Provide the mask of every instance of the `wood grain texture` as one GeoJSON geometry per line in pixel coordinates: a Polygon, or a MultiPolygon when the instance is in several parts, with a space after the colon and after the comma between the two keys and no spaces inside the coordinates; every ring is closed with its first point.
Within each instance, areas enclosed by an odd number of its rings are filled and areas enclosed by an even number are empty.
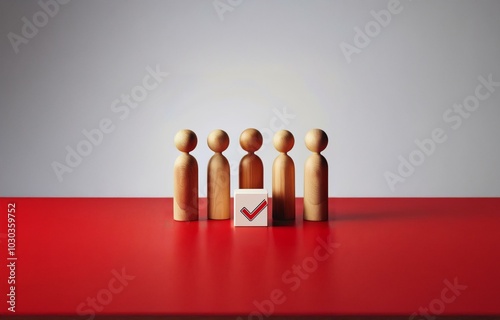
{"type": "Polygon", "coordinates": [[[181,221],[187,221],[198,220],[198,165],[196,159],[191,155],[187,153],[182,153],[176,160],[174,164],[174,220],[181,221]]]}
{"type": "Polygon", "coordinates": [[[305,145],[312,153],[305,163],[304,176],[304,220],[313,221],[328,221],[328,164],[324,156],[319,153],[328,146],[328,136],[323,130],[316,128],[308,131],[305,137],[305,145]]]}
{"type": "Polygon", "coordinates": [[[259,156],[253,153],[249,153],[242,158],[239,165],[239,189],[262,189],[264,186],[264,170],[263,163],[259,156]]]}
{"type": "Polygon", "coordinates": [[[293,160],[286,154],[282,153],[273,161],[272,178],[272,216],[274,220],[295,220],[295,168],[293,160]]]}
{"type": "Polygon", "coordinates": [[[208,219],[214,219],[221,220],[230,218],[230,166],[228,160],[220,153],[215,153],[209,161],[207,171],[207,198],[208,203],[207,212],[208,219]]]}
{"type": "Polygon", "coordinates": [[[264,186],[264,170],[262,161],[259,156],[253,154],[262,147],[263,139],[262,134],[257,130],[253,128],[248,128],[241,133],[239,140],[241,148],[249,153],[241,159],[239,166],[239,189],[262,189],[264,186]]]}
{"type": "Polygon", "coordinates": [[[207,136],[207,145],[215,153],[208,162],[207,171],[207,215],[208,219],[214,219],[221,220],[230,218],[230,167],[228,161],[222,153],[229,146],[230,140],[228,134],[224,131],[220,129],[215,129],[207,136]]]}
{"type": "Polygon", "coordinates": [[[280,153],[273,163],[272,176],[272,206],[273,220],[295,220],[295,167],[292,158],[286,154],[293,148],[295,140],[293,135],[290,131],[284,130],[280,130],[273,136],[273,143],[276,150],[280,153]]]}
{"type": "Polygon", "coordinates": [[[174,220],[181,221],[187,221],[198,220],[198,165],[196,159],[188,153],[195,149],[197,142],[197,136],[193,131],[186,129],[179,131],[174,138],[174,143],[176,147],[181,153],[176,160],[174,164],[174,220]]]}
{"type": "Polygon", "coordinates": [[[328,220],[328,164],[326,159],[320,153],[314,153],[306,160],[304,172],[304,220],[313,221],[324,221],[328,220]]]}

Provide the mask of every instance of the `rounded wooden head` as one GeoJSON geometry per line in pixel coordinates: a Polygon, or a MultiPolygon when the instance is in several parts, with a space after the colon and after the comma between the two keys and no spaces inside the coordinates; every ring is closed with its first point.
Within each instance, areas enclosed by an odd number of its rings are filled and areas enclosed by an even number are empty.
{"type": "Polygon", "coordinates": [[[197,138],[196,134],[192,131],[188,129],[185,129],[181,130],[175,135],[174,142],[177,149],[182,152],[189,152],[195,149],[195,148],[197,144],[197,138]]]}
{"type": "Polygon", "coordinates": [[[328,137],[326,133],[322,130],[320,129],[313,129],[308,132],[307,133],[305,137],[305,142],[306,146],[310,151],[318,153],[322,151],[327,147],[328,143],[328,137]]]}
{"type": "Polygon", "coordinates": [[[248,152],[252,152],[252,153],[260,149],[263,143],[263,139],[262,135],[258,130],[253,128],[250,128],[243,131],[240,136],[240,144],[243,149],[248,152]]]}
{"type": "Polygon", "coordinates": [[[280,152],[285,153],[289,151],[293,148],[294,144],[294,138],[293,134],[289,131],[285,130],[280,130],[274,135],[273,142],[276,149],[280,152]]]}
{"type": "Polygon", "coordinates": [[[229,145],[229,138],[228,134],[224,131],[219,129],[215,129],[217,130],[214,130],[209,134],[207,139],[207,143],[210,149],[215,152],[220,153],[227,149],[229,145]]]}

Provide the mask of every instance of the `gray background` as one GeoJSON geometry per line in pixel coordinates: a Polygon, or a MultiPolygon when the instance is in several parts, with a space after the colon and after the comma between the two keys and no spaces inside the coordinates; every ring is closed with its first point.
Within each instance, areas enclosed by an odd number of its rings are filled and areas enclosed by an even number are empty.
{"type": "Polygon", "coordinates": [[[280,126],[295,134],[296,144],[290,154],[295,162],[297,195],[302,196],[304,162],[309,153],[304,145],[304,134],[312,127],[322,127],[331,139],[324,153],[330,163],[330,196],[500,196],[499,145],[500,89],[494,92],[455,131],[443,119],[444,112],[474,93],[480,75],[500,81],[500,1],[401,1],[402,10],[348,63],[340,47],[343,42],[353,44],[356,26],[362,29],[375,18],[369,12],[386,9],[390,1],[326,1],[232,0],[233,8],[219,17],[212,1],[117,1],[74,1],[60,6],[58,12],[16,53],[8,37],[10,32],[21,35],[25,17],[30,21],[41,8],[37,1],[2,0],[0,4],[0,196],[173,196],[172,171],[177,152],[172,139],[179,129],[190,128],[198,134],[199,144],[194,152],[200,167],[200,196],[206,195],[206,165],[211,154],[205,139],[212,129],[221,128],[229,133],[232,143],[225,153],[232,166],[232,187],[237,185],[237,166],[242,154],[237,141],[242,130],[250,126],[262,129],[266,141],[259,153],[265,163],[265,186],[270,190],[272,162],[276,154],[268,136],[280,126]],[[397,172],[399,154],[406,158],[416,147],[414,140],[428,138],[434,128],[442,128],[448,137],[406,180],[391,190],[383,174],[388,171],[397,172]],[[66,146],[74,148],[85,138],[80,131],[97,128],[102,118],[109,118],[116,127],[81,163],[59,181],[51,165],[55,161],[65,164],[66,146]],[[148,66],[157,67],[170,74],[124,120],[110,109],[111,102],[140,84],[148,66]],[[276,115],[284,111],[293,115],[284,122],[276,115]]]}

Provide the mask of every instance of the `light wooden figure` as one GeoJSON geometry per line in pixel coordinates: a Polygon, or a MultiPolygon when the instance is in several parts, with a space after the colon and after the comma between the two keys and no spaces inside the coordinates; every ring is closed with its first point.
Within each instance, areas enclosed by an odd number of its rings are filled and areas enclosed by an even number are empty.
{"type": "Polygon", "coordinates": [[[174,166],[174,220],[181,221],[185,221],[198,220],[198,165],[196,159],[188,153],[194,150],[197,144],[197,139],[196,135],[193,131],[185,129],[180,131],[175,135],[174,142],[177,149],[182,152],[175,161],[174,166]]]}
{"type": "Polygon", "coordinates": [[[257,129],[250,128],[243,131],[240,136],[240,144],[243,149],[249,153],[241,159],[239,166],[239,189],[263,189],[263,180],[264,172],[262,160],[254,153],[262,147],[263,139],[261,134],[257,129]]]}
{"type": "Polygon", "coordinates": [[[305,164],[304,177],[304,220],[313,221],[324,221],[328,220],[328,163],[324,156],[319,153],[327,147],[328,141],[328,136],[323,130],[317,129],[312,129],[306,134],[305,141],[306,146],[313,154],[310,155],[305,164]]]}
{"type": "Polygon", "coordinates": [[[293,160],[287,153],[294,147],[294,138],[291,132],[284,130],[279,130],[274,136],[273,142],[276,149],[280,153],[274,161],[272,171],[272,212],[273,220],[295,220],[295,169],[293,160]]]}
{"type": "Polygon", "coordinates": [[[214,219],[221,220],[230,218],[230,168],[229,163],[225,156],[221,154],[229,145],[229,137],[225,131],[221,130],[214,130],[209,135],[207,139],[207,143],[210,149],[215,152],[215,153],[208,162],[207,175],[207,196],[208,206],[207,211],[208,219],[214,219]]]}

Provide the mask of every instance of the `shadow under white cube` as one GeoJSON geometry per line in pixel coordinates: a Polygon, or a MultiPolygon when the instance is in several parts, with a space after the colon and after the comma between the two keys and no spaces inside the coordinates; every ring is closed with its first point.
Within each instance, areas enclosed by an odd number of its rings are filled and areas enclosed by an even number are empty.
{"type": "Polygon", "coordinates": [[[236,189],[234,192],[234,226],[268,226],[268,194],[266,189],[236,189]]]}

